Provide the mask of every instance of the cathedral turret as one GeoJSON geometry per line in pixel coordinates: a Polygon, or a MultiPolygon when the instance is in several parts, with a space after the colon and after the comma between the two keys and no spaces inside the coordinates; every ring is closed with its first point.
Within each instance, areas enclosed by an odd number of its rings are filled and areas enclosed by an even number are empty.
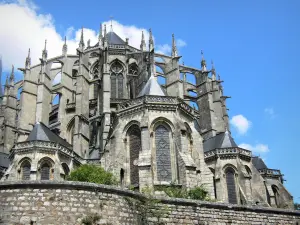
{"type": "Polygon", "coordinates": [[[172,56],[173,58],[178,56],[178,54],[176,44],[175,37],[173,33],[172,35],[172,56]]]}
{"type": "Polygon", "coordinates": [[[213,61],[211,61],[212,66],[211,73],[212,80],[215,81],[216,79],[216,71],[215,70],[213,61]]]}
{"type": "Polygon", "coordinates": [[[143,31],[142,30],[142,35],[140,47],[141,51],[145,51],[146,49],[146,44],[143,31]]]}
{"type": "Polygon", "coordinates": [[[14,87],[14,82],[15,78],[14,73],[14,65],[12,65],[12,70],[10,75],[9,82],[10,87],[14,87]]]}
{"type": "Polygon", "coordinates": [[[108,46],[108,41],[107,34],[106,23],[104,26],[104,39],[103,44],[104,48],[107,48],[108,46]]]}
{"type": "Polygon", "coordinates": [[[66,41],[66,35],[65,38],[64,44],[62,50],[62,54],[65,56],[67,56],[67,51],[68,49],[66,41]]]}

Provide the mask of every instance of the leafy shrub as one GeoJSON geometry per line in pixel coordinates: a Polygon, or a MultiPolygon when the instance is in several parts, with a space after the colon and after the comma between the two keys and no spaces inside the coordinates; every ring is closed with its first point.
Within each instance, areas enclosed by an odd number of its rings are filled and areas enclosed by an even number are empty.
{"type": "Polygon", "coordinates": [[[72,181],[88,182],[93,183],[109,185],[113,185],[118,183],[112,173],[105,171],[102,167],[94,165],[91,165],[85,164],[72,171],[68,177],[67,176],[67,180],[72,181]]]}
{"type": "Polygon", "coordinates": [[[197,186],[199,187],[196,187],[188,191],[188,195],[190,199],[200,200],[204,200],[208,201],[210,200],[209,198],[208,191],[207,191],[201,186],[197,186]]]}
{"type": "Polygon", "coordinates": [[[190,199],[201,200],[210,201],[209,194],[202,185],[191,189],[189,191],[184,188],[179,187],[173,184],[170,184],[172,185],[167,187],[163,186],[164,187],[158,187],[157,190],[162,191],[164,191],[169,197],[176,198],[181,198],[190,199]]]}
{"type": "Polygon", "coordinates": [[[88,215],[82,219],[82,224],[85,225],[93,225],[100,219],[102,218],[96,213],[94,214],[88,215]]]}

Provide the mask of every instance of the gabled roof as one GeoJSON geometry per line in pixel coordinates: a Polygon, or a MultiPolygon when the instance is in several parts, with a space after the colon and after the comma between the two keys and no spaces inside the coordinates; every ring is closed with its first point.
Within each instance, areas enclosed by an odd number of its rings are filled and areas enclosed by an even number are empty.
{"type": "Polygon", "coordinates": [[[231,136],[231,134],[227,131],[225,132],[220,133],[213,137],[204,141],[203,145],[204,151],[205,152],[218,148],[225,148],[238,147],[234,140],[231,136]]]}
{"type": "Polygon", "coordinates": [[[26,141],[37,141],[37,140],[41,141],[45,141],[57,143],[68,148],[72,147],[69,143],[51,131],[47,126],[40,122],[39,122],[34,125],[33,129],[29,135],[26,141]]]}
{"type": "Polygon", "coordinates": [[[144,87],[139,94],[138,97],[149,95],[160,96],[166,96],[166,95],[162,89],[160,85],[157,81],[157,79],[153,76],[151,76],[144,87]]]}
{"type": "Polygon", "coordinates": [[[114,32],[112,31],[110,32],[108,32],[107,35],[107,39],[109,44],[113,44],[122,45],[126,43],[114,32]]]}
{"type": "Polygon", "coordinates": [[[252,157],[252,163],[257,170],[266,169],[268,169],[266,165],[262,159],[260,157],[256,156],[254,157],[252,157]]]}

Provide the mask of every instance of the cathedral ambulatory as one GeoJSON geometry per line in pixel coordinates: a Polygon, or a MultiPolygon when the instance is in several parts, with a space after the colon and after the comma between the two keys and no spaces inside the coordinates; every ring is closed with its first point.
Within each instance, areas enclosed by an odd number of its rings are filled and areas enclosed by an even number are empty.
{"type": "Polygon", "coordinates": [[[202,186],[208,191],[211,199],[234,204],[254,204],[283,208],[292,207],[293,202],[292,197],[285,188],[280,171],[268,168],[259,157],[254,157],[251,151],[238,147],[231,135],[230,130],[225,95],[220,77],[217,78],[214,64],[209,70],[202,52],[201,68],[194,68],[180,63],[174,33],[172,37],[172,55],[166,55],[156,52],[151,30],[147,49],[144,35],[142,32],[140,48],[136,48],[130,45],[130,40],[120,38],[118,34],[101,27],[98,42],[85,44],[83,29],[76,55],[68,54],[68,41],[64,42],[61,55],[48,59],[47,41],[41,53],[41,64],[31,65],[30,50],[25,61],[25,67],[21,69],[23,76],[22,81],[15,81],[13,69],[6,82],[4,93],[1,93],[0,122],[1,129],[0,152],[0,177],[4,180],[64,180],[72,170],[82,164],[89,163],[99,164],[118,178],[120,186],[124,188],[132,187],[141,190],[146,187],[153,188],[174,184],[187,189],[202,186]],[[195,83],[187,81],[187,73],[195,78],[195,83]],[[165,84],[158,84],[158,77],[165,78],[165,84]]]}

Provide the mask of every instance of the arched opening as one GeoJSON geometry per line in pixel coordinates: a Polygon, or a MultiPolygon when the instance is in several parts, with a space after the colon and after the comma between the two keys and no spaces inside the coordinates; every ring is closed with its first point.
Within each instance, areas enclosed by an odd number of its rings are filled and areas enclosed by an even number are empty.
{"type": "Polygon", "coordinates": [[[194,101],[189,101],[189,105],[196,110],[199,110],[198,104],[194,101]]]}
{"type": "Polygon", "coordinates": [[[158,181],[162,181],[171,182],[172,180],[172,172],[171,161],[171,157],[170,150],[171,152],[170,143],[170,131],[166,126],[162,125],[158,125],[155,130],[155,136],[156,156],[157,175],[157,179],[158,181]]]}
{"type": "Polygon", "coordinates": [[[21,179],[24,180],[30,180],[30,176],[31,166],[30,162],[27,160],[25,160],[21,165],[21,179]]]}
{"type": "Polygon", "coordinates": [[[41,164],[40,173],[41,180],[50,180],[50,170],[51,166],[49,162],[44,162],[41,164]]]}
{"type": "Polygon", "coordinates": [[[140,129],[138,125],[133,125],[128,129],[127,134],[129,140],[129,144],[130,166],[130,181],[131,185],[135,186],[135,187],[139,185],[139,173],[138,164],[139,154],[141,150],[141,133],[140,129]]]}
{"type": "Polygon", "coordinates": [[[111,65],[111,98],[123,98],[123,77],[124,69],[120,62],[116,61],[111,65]]]}
{"type": "Polygon", "coordinates": [[[61,83],[61,79],[62,73],[60,72],[58,72],[55,76],[52,82],[52,84],[53,86],[61,83]]]}
{"type": "Polygon", "coordinates": [[[158,83],[161,85],[166,85],[166,78],[162,76],[159,76],[158,74],[157,79],[158,83]]]}
{"type": "Polygon", "coordinates": [[[17,96],[17,100],[20,100],[22,91],[23,91],[23,87],[21,87],[18,89],[17,96]]]}
{"type": "Polygon", "coordinates": [[[69,142],[72,146],[73,145],[74,133],[75,121],[73,118],[69,123],[67,130],[67,138],[68,144],[69,142]]]}
{"type": "Polygon", "coordinates": [[[273,185],[271,186],[272,188],[272,190],[274,194],[274,201],[276,206],[278,207],[279,200],[278,202],[279,198],[279,191],[277,186],[273,185]]]}
{"type": "Polygon", "coordinates": [[[191,155],[193,151],[193,144],[192,131],[190,127],[187,123],[185,123],[186,130],[186,134],[188,149],[188,151],[191,155]]]}
{"type": "Polygon", "coordinates": [[[120,171],[120,186],[123,187],[124,185],[124,176],[125,172],[123,168],[121,168],[120,171]]]}
{"type": "Polygon", "coordinates": [[[232,204],[237,204],[237,196],[236,189],[235,176],[235,172],[233,168],[229,167],[228,167],[225,172],[226,176],[227,189],[228,195],[228,202],[232,204]]]}
{"type": "Polygon", "coordinates": [[[216,186],[215,171],[213,168],[209,168],[211,172],[213,175],[213,181],[214,195],[215,199],[217,199],[217,193],[216,186]]]}
{"type": "Polygon", "coordinates": [[[187,82],[192,84],[195,85],[196,85],[196,80],[195,75],[190,73],[186,73],[186,80],[187,82]]]}
{"type": "Polygon", "coordinates": [[[189,90],[188,93],[189,96],[193,97],[197,97],[197,93],[195,91],[189,90]]]}
{"type": "Polygon", "coordinates": [[[66,163],[62,163],[63,173],[64,171],[63,178],[64,179],[66,179],[70,172],[70,170],[67,164],[66,163]]]}
{"type": "Polygon", "coordinates": [[[53,97],[52,102],[52,106],[59,104],[60,98],[59,94],[57,94],[53,97]]]}

